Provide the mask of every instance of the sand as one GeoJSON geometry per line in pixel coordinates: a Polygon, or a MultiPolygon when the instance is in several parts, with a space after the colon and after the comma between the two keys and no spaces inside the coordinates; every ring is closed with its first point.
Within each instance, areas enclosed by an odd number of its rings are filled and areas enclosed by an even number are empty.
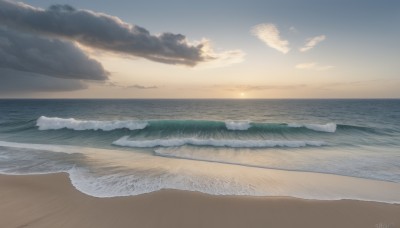
{"type": "Polygon", "coordinates": [[[25,227],[55,228],[62,227],[100,227],[133,227],[144,228],[148,227],[195,228],[199,227],[210,228],[215,227],[222,228],[247,227],[278,228],[282,227],[299,228],[345,228],[349,227],[356,228],[400,228],[400,205],[383,203],[349,200],[326,201],[322,200],[307,200],[285,197],[214,196],[200,193],[174,190],[165,190],[137,196],[105,198],[97,198],[86,195],[78,191],[71,185],[67,174],[48,174],[44,175],[32,175],[22,176],[0,175],[0,228],[25,227]]]}

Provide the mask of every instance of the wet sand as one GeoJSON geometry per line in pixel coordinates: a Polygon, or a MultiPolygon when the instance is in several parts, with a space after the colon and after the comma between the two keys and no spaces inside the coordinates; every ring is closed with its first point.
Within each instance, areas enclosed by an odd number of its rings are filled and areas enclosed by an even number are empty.
{"type": "Polygon", "coordinates": [[[76,190],[71,184],[67,174],[47,174],[45,175],[28,175],[24,176],[0,175],[0,227],[10,228],[15,227],[75,227],[114,227],[136,227],[141,228],[152,227],[175,228],[184,227],[191,228],[234,227],[309,228],[351,227],[368,228],[400,228],[400,205],[384,203],[349,200],[337,200],[333,201],[321,200],[307,200],[285,197],[214,196],[201,193],[175,190],[164,190],[137,196],[105,198],[98,198],[86,195],[76,190]]]}

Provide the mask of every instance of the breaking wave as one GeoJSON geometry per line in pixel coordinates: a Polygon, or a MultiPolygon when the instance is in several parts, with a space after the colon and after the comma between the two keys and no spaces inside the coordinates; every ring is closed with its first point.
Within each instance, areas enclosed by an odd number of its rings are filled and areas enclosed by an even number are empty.
{"type": "MultiPolygon", "coordinates": [[[[241,131],[274,132],[281,131],[290,132],[290,129],[310,130],[320,132],[335,133],[338,126],[334,123],[320,124],[308,124],[286,123],[259,123],[246,120],[239,121],[231,120],[222,121],[208,120],[80,120],[72,118],[65,118],[40,116],[35,123],[39,130],[51,130],[68,129],[80,131],[89,130],[96,130],[109,131],[121,129],[136,130],[173,130],[178,131],[182,130],[187,131],[217,131],[221,130],[236,131],[241,131]]],[[[342,125],[348,127],[348,125],[342,125]]]]}
{"type": "Polygon", "coordinates": [[[37,121],[36,126],[38,126],[40,130],[56,130],[65,128],[69,129],[82,131],[83,130],[98,130],[109,131],[113,130],[127,128],[125,129],[134,130],[143,129],[149,124],[145,121],[127,120],[101,121],[97,120],[77,120],[73,118],[64,119],[64,118],[53,117],[49,118],[50,117],[41,116],[37,121]]]}
{"type": "Polygon", "coordinates": [[[311,130],[324,132],[333,133],[336,131],[337,126],[335,123],[319,124],[298,124],[292,123],[287,125],[290,127],[297,128],[299,128],[304,127],[311,130]]]}

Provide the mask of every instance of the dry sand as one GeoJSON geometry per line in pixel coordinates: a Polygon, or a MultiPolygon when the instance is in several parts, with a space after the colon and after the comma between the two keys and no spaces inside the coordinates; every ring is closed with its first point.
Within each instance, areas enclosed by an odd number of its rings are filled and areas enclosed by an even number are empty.
{"type": "Polygon", "coordinates": [[[400,205],[371,202],[348,200],[329,201],[307,200],[283,197],[213,196],[201,193],[173,190],[164,190],[138,196],[106,198],[97,198],[86,195],[76,190],[71,184],[66,174],[50,174],[46,175],[13,176],[0,175],[0,228],[25,227],[55,228],[64,227],[97,227],[117,228],[122,227],[133,227],[144,228],[148,227],[195,228],[199,227],[210,228],[214,227],[223,228],[246,227],[279,228],[283,227],[298,228],[348,228],[400,228],[400,205]]]}

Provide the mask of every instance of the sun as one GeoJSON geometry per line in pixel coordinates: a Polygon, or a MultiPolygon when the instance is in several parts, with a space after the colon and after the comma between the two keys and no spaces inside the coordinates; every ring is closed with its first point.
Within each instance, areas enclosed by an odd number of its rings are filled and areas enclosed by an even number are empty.
{"type": "Polygon", "coordinates": [[[243,92],[241,92],[240,95],[241,98],[244,98],[245,97],[245,93],[243,92]]]}

